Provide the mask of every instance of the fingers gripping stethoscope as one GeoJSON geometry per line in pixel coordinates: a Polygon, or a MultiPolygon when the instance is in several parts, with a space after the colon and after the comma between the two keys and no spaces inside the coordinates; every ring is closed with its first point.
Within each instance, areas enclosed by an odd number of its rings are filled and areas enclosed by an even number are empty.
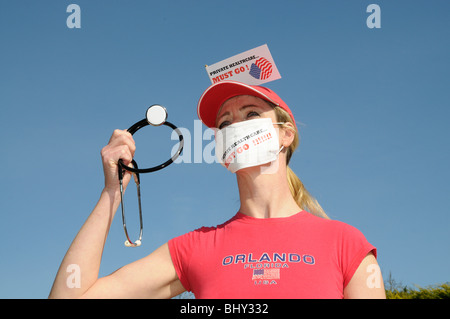
{"type": "Polygon", "coordinates": [[[179,145],[178,149],[170,159],[160,165],[149,168],[139,169],[137,164],[134,158],[131,162],[133,167],[126,166],[121,159],[118,162],[118,174],[120,187],[121,205],[123,226],[126,237],[125,246],[130,247],[136,247],[141,245],[143,230],[143,224],[140,189],[140,173],[147,173],[157,171],[166,167],[175,161],[175,160],[182,152],[184,144],[184,140],[180,130],[174,125],[166,120],[168,115],[166,110],[163,106],[155,104],[148,108],[146,114],[146,118],[132,125],[128,130],[132,135],[140,129],[150,124],[154,126],[166,125],[173,129],[178,134],[179,140],[179,145]],[[126,170],[132,173],[137,187],[137,192],[139,208],[140,230],[138,239],[133,243],[129,237],[126,225],[125,212],[124,214],[123,191],[123,177],[126,170]]]}

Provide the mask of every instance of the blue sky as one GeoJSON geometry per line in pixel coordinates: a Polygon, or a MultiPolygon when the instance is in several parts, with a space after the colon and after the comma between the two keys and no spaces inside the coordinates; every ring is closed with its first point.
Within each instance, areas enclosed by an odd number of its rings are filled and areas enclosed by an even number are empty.
{"type": "MultiPolygon", "coordinates": [[[[449,227],[450,157],[449,140],[450,3],[446,1],[384,1],[378,0],[274,1],[46,1],[0,0],[0,123],[3,134],[0,145],[3,163],[1,193],[0,298],[46,298],[61,260],[72,240],[97,201],[103,185],[100,151],[115,128],[125,129],[142,118],[149,104],[161,103],[168,109],[170,122],[189,130],[192,160],[194,147],[202,149],[209,143],[201,138],[206,129],[196,130],[196,104],[202,92],[211,83],[203,67],[264,44],[268,45],[283,79],[266,84],[278,93],[292,109],[300,125],[301,143],[290,164],[293,169],[331,217],[358,227],[378,249],[380,266],[386,278],[389,273],[403,284],[424,286],[446,282],[450,280],[449,227]],[[81,7],[81,29],[68,29],[66,7],[73,2],[81,7]],[[381,29],[368,29],[366,8],[373,2],[381,7],[381,29]]],[[[235,214],[240,205],[234,176],[219,165],[202,162],[175,164],[162,171],[142,176],[144,223],[143,245],[137,249],[125,248],[120,214],[116,215],[104,252],[101,275],[106,275],[123,265],[146,255],[171,238],[199,227],[221,224],[235,214]]],[[[170,139],[170,128],[160,127],[139,131],[135,136],[138,149],[135,158],[142,167],[156,164],[166,159],[175,142],[170,139]]],[[[129,230],[133,239],[138,233],[134,188],[129,188],[126,199],[129,230]]]]}

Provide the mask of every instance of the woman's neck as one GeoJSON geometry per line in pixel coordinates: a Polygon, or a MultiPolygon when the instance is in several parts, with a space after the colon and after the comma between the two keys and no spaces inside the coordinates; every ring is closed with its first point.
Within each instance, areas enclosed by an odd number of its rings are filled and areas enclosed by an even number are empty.
{"type": "Polygon", "coordinates": [[[265,218],[288,217],[293,215],[301,211],[301,209],[292,197],[289,187],[286,174],[286,167],[281,166],[277,169],[282,170],[271,174],[266,174],[268,173],[260,170],[264,167],[255,167],[247,168],[237,172],[237,181],[239,189],[240,201],[240,212],[246,215],[257,218],[265,218]]]}

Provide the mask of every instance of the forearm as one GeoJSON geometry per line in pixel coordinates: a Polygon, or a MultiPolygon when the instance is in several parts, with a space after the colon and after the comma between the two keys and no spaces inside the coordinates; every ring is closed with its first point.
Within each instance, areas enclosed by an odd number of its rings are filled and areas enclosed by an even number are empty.
{"type": "Polygon", "coordinates": [[[76,298],[80,297],[97,281],[105,242],[109,231],[112,220],[120,202],[117,193],[109,192],[104,190],[96,206],[78,233],[67,252],[62,262],[55,279],[49,298],[76,298]],[[78,275],[79,285],[68,284],[68,277],[78,275]],[[79,274],[72,273],[72,271],[79,271],[79,274]]]}

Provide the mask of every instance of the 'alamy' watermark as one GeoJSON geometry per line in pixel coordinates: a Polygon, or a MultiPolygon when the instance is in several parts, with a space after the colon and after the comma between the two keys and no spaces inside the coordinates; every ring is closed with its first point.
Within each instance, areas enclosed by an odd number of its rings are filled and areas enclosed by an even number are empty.
{"type": "Polygon", "coordinates": [[[72,13],[67,17],[66,22],[67,27],[71,29],[76,28],[78,29],[81,28],[81,9],[79,5],[75,4],[71,4],[67,7],[66,12],[68,13],[72,13]]]}
{"type": "Polygon", "coordinates": [[[367,266],[366,271],[366,272],[371,274],[367,276],[366,284],[369,289],[370,288],[381,288],[382,280],[381,270],[378,264],[371,264],[367,266]]]}
{"type": "Polygon", "coordinates": [[[366,22],[367,27],[371,29],[376,28],[381,28],[381,9],[379,5],[375,4],[371,4],[367,7],[366,12],[368,13],[372,13],[367,17],[366,22]]]}
{"type": "Polygon", "coordinates": [[[68,288],[80,288],[81,286],[81,269],[79,265],[77,264],[71,264],[67,266],[66,271],[69,274],[66,281],[66,284],[68,288]]]}
{"type": "MultiPolygon", "coordinates": [[[[194,120],[194,124],[193,135],[190,130],[182,127],[178,128],[183,135],[184,145],[182,154],[173,163],[208,163],[206,164],[219,163],[215,155],[215,130],[207,128],[204,132],[201,120],[194,120]],[[203,147],[204,142],[207,144],[203,147]]],[[[173,130],[171,137],[172,140],[179,140],[178,134],[173,130]]],[[[171,155],[175,154],[179,146],[178,142],[172,149],[171,155]]]]}
{"type": "MultiPolygon", "coordinates": [[[[238,141],[233,141],[231,154],[226,160],[221,162],[219,159],[224,157],[224,155],[217,156],[216,151],[216,133],[221,137],[218,138],[225,138],[223,134],[218,134],[215,129],[208,128],[203,132],[203,123],[199,120],[194,120],[193,134],[189,129],[183,127],[177,128],[183,136],[184,146],[183,151],[174,163],[178,164],[183,163],[194,163],[221,164],[227,167],[226,164],[235,163],[245,164],[247,160],[249,164],[258,161],[259,153],[251,153],[246,157],[242,158],[238,155],[258,145],[268,141],[262,137],[256,137],[252,138],[251,134],[242,138],[238,141]],[[246,144],[240,145],[238,142],[246,140],[246,144]]],[[[273,174],[277,172],[279,166],[278,155],[277,158],[266,165],[261,166],[261,174],[273,174]]],[[[179,136],[177,132],[173,131],[171,136],[171,140],[179,141],[179,136]]],[[[172,157],[178,151],[179,143],[176,143],[171,150],[172,157]]],[[[279,135],[279,129],[275,128],[277,138],[279,135]]]]}

